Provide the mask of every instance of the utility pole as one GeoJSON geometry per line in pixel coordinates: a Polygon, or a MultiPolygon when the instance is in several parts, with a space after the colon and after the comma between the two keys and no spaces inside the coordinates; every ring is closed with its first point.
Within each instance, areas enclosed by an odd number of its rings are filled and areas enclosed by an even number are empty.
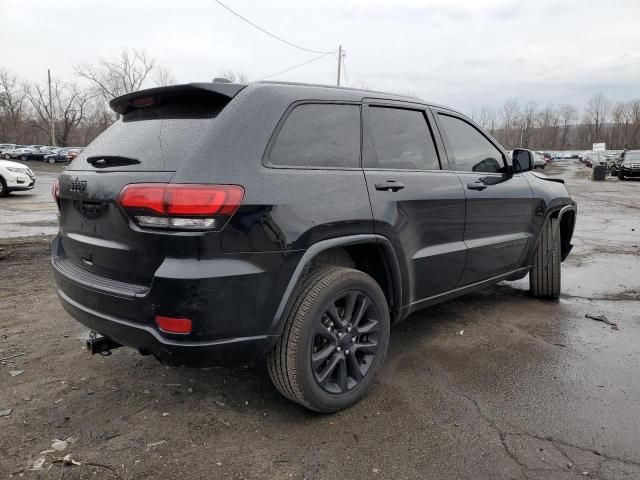
{"type": "Polygon", "coordinates": [[[337,86],[340,86],[341,77],[341,73],[342,55],[342,45],[339,45],[338,57],[338,61],[337,80],[337,86]]]}
{"type": "Polygon", "coordinates": [[[55,132],[54,119],[52,107],[52,97],[51,82],[51,78],[50,69],[48,69],[48,82],[49,104],[50,130],[50,145],[55,146],[55,132]]]}

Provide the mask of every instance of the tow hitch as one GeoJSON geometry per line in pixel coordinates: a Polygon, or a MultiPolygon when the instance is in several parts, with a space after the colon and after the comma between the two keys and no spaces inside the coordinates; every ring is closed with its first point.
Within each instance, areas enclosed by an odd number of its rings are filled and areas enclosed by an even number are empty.
{"type": "Polygon", "coordinates": [[[91,331],[87,340],[86,345],[87,352],[92,355],[96,354],[100,354],[104,356],[107,356],[111,354],[111,350],[121,347],[121,345],[107,337],[103,336],[95,331],[91,331]]]}

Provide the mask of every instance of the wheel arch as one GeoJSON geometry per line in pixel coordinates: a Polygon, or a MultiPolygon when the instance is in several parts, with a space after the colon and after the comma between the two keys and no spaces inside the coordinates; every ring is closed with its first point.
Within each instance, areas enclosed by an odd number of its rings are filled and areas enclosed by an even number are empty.
{"type": "Polygon", "coordinates": [[[389,240],[382,236],[374,234],[358,234],[319,241],[311,246],[304,254],[296,267],[281,299],[270,329],[273,335],[280,336],[286,315],[295,299],[296,292],[301,280],[314,266],[328,264],[351,267],[362,271],[372,276],[381,287],[388,301],[392,323],[400,319],[402,308],[402,280],[399,261],[389,240]],[[382,260],[382,265],[371,263],[367,265],[366,259],[372,252],[376,252],[382,260]]]}
{"type": "MultiPolygon", "coordinates": [[[[553,218],[557,219],[560,227],[561,245],[561,261],[565,260],[573,247],[571,243],[575,227],[575,223],[577,218],[577,207],[575,202],[570,204],[556,207],[550,210],[545,216],[544,222],[541,224],[540,232],[544,231],[546,224],[553,218]]],[[[539,242],[541,238],[541,234],[539,232],[537,242],[539,242]]]]}

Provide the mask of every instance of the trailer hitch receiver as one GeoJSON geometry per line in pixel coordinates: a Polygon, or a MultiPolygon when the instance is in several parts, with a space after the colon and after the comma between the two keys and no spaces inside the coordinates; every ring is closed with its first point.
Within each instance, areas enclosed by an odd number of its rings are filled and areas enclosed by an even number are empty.
{"type": "Polygon", "coordinates": [[[121,347],[122,345],[94,331],[90,331],[88,339],[87,337],[86,346],[87,352],[91,354],[91,355],[98,354],[105,356],[111,355],[111,350],[121,347]]]}

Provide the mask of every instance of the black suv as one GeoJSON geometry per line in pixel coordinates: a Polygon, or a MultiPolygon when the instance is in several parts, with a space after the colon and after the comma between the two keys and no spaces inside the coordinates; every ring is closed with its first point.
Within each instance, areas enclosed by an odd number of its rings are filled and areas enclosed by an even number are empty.
{"type": "Polygon", "coordinates": [[[577,209],[561,180],[534,173],[531,151],[515,149],[512,160],[502,147],[468,118],[448,108],[393,94],[323,86],[271,82],[250,84],[202,83],[151,89],[116,98],[109,105],[122,117],[74,160],[53,188],[60,212],[60,232],[50,246],[58,293],[67,312],[92,330],[87,346],[95,353],[124,344],[175,366],[250,363],[266,360],[272,381],[284,396],[317,412],[333,412],[355,403],[366,393],[385,358],[391,325],[418,310],[497,282],[530,276],[533,296],[558,298],[560,290],[560,263],[569,253],[577,209]]]}

